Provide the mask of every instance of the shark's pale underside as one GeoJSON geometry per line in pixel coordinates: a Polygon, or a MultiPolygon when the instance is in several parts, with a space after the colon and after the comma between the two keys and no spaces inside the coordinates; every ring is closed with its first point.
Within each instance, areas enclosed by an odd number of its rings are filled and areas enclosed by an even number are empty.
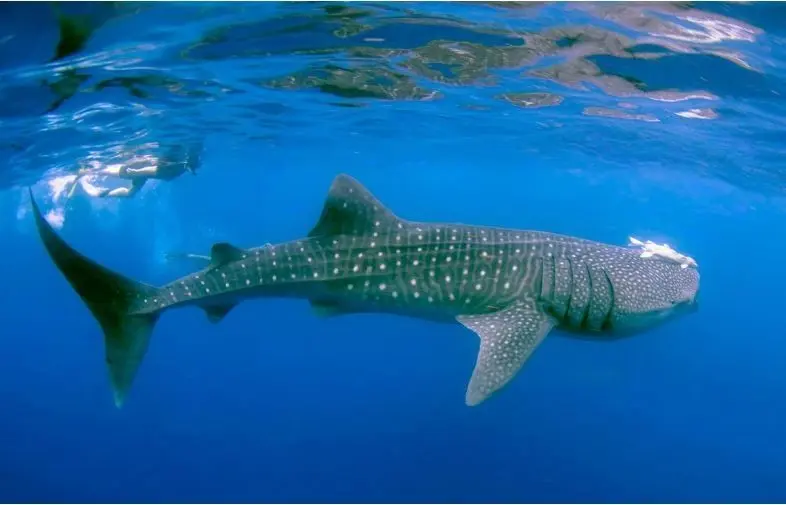
{"type": "Polygon", "coordinates": [[[38,232],[51,258],[88,307],[104,331],[106,357],[117,406],[122,405],[148,347],[151,331],[163,310],[191,305],[203,308],[212,322],[219,322],[238,302],[255,297],[291,297],[307,299],[319,315],[326,316],[366,312],[385,312],[447,322],[459,322],[480,336],[479,354],[466,393],[466,404],[477,405],[510,381],[553,327],[599,338],[643,330],[674,315],[695,308],[699,284],[698,270],[657,256],[644,257],[636,250],[550,233],[444,223],[413,222],[398,217],[352,177],[340,174],[333,182],[317,224],[304,239],[246,250],[222,242],[213,246],[209,266],[159,288],[143,284],[109,270],[77,252],[55,233],[32,201],[38,232]]]}

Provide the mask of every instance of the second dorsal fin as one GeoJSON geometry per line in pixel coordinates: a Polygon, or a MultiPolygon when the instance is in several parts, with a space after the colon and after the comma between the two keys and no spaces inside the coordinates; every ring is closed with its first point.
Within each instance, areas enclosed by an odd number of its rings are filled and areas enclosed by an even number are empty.
{"type": "Polygon", "coordinates": [[[316,225],[309,233],[308,237],[343,235],[362,235],[376,230],[387,231],[394,227],[403,228],[406,222],[400,219],[377,199],[360,183],[348,175],[340,174],[334,180],[329,191],[320,217],[316,225]]]}
{"type": "Polygon", "coordinates": [[[226,242],[220,242],[214,244],[211,249],[210,267],[213,268],[221,266],[241,259],[246,256],[246,252],[243,250],[226,242]]]}

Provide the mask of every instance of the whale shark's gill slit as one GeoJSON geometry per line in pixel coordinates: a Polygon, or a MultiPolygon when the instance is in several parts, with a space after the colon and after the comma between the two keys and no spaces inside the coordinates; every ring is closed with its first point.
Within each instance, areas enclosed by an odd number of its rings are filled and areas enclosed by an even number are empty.
{"type": "MultiPolygon", "coordinates": [[[[544,277],[543,273],[545,268],[544,261],[542,260],[533,262],[533,266],[535,270],[532,282],[532,286],[533,292],[538,293],[543,293],[544,277]],[[540,268],[537,268],[539,264],[540,268]]],[[[522,278],[521,286],[526,286],[526,273],[522,278]]],[[[524,268],[525,272],[528,268],[524,268]]]]}
{"type": "Polygon", "coordinates": [[[615,297],[613,284],[604,267],[600,269],[600,270],[609,287],[610,298],[610,302],[608,305],[608,309],[603,320],[601,324],[601,329],[606,330],[610,329],[612,324],[612,315],[614,304],[615,297]]]}
{"type": "Polygon", "coordinates": [[[553,303],[554,300],[556,300],[557,292],[557,275],[558,273],[556,265],[556,258],[549,258],[550,282],[551,302],[553,303]]]}
{"type": "Polygon", "coordinates": [[[591,299],[591,282],[589,278],[589,272],[585,263],[580,258],[572,258],[575,260],[572,264],[571,272],[572,276],[570,306],[569,304],[565,322],[568,326],[575,329],[581,329],[587,317],[586,315],[590,305],[591,299]]]}
{"type": "Polygon", "coordinates": [[[593,295],[593,281],[589,266],[585,261],[582,265],[585,271],[588,285],[587,284],[589,296],[586,303],[584,304],[582,316],[579,323],[578,327],[585,330],[588,326],[588,318],[589,318],[593,295]]]}
{"type": "Polygon", "coordinates": [[[543,258],[540,262],[541,264],[542,278],[540,290],[535,292],[541,293],[540,294],[541,299],[547,304],[552,304],[556,300],[555,285],[554,281],[556,272],[555,273],[554,262],[551,258],[543,258]]]}
{"type": "Polygon", "coordinates": [[[567,297],[564,306],[564,310],[561,310],[561,314],[558,316],[561,318],[567,317],[572,301],[572,295],[574,283],[573,282],[573,265],[571,259],[566,257],[565,259],[568,267],[565,273],[567,276],[567,297]]]}

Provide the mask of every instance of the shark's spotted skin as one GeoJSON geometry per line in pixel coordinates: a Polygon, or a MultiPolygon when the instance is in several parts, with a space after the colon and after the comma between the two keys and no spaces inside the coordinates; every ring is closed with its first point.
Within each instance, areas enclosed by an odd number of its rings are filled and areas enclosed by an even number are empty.
{"type": "Polygon", "coordinates": [[[204,308],[212,322],[220,321],[238,302],[251,297],[294,297],[308,299],[317,313],[324,316],[362,312],[387,312],[436,320],[460,322],[481,336],[480,352],[466,396],[467,404],[476,405],[509,382],[549,331],[556,326],[578,333],[601,335],[649,325],[693,303],[698,289],[698,271],[661,258],[642,258],[638,251],[550,233],[481,227],[447,223],[418,223],[398,218],[354,179],[341,175],[334,181],[317,225],[305,238],[290,242],[244,250],[223,242],[212,246],[210,266],[158,289],[133,283],[82,257],[75,263],[76,252],[56,236],[35,207],[39,231],[51,256],[93,311],[107,334],[107,348],[116,396],[123,397],[144,354],[149,333],[159,313],[167,308],[194,305],[204,308]],[[73,276],[91,270],[97,284],[89,286],[73,276]],[[121,303],[117,300],[109,311],[106,296],[119,296],[121,303]]]}

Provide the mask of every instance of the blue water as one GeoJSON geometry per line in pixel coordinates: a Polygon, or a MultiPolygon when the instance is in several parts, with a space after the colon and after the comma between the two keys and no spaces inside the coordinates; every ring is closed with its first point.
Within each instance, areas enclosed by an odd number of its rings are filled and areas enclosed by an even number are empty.
{"type": "Polygon", "coordinates": [[[0,5],[0,223],[3,238],[0,360],[0,502],[781,502],[786,500],[786,348],[783,323],[786,101],[786,7],[782,4],[603,4],[291,3],[7,3],[0,5]],[[167,260],[167,253],[204,253],[218,240],[244,247],[301,238],[314,226],[333,176],[351,173],[403,218],[548,230],[620,245],[631,236],[667,243],[697,259],[702,277],[701,310],[629,339],[598,343],[551,333],[509,387],[478,407],[465,407],[464,392],[476,357],[478,339],[466,328],[380,314],[318,319],[303,300],[260,300],[242,304],[215,326],[196,308],[163,315],[124,408],[114,408],[99,326],[43,250],[31,219],[28,185],[61,235],[84,254],[132,278],[160,285],[196,267],[188,261],[167,260]],[[203,163],[196,175],[149,183],[132,199],[99,199],[62,190],[80,166],[122,163],[127,149],[203,141],[203,163]]]}

